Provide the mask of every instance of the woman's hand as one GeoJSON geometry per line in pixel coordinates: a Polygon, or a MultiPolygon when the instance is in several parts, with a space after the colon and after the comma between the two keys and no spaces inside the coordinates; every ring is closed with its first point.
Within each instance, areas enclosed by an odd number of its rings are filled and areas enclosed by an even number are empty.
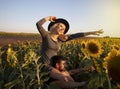
{"type": "Polygon", "coordinates": [[[69,38],[68,37],[67,35],[59,35],[58,39],[59,37],[59,40],[64,41],[65,41],[69,38]]]}
{"type": "Polygon", "coordinates": [[[87,32],[84,33],[84,36],[93,35],[97,35],[98,36],[104,32],[103,29],[101,29],[97,31],[87,32]]]}
{"type": "Polygon", "coordinates": [[[97,35],[98,36],[104,32],[103,29],[99,29],[101,30],[95,31],[91,34],[93,35],[97,35]]]}
{"type": "Polygon", "coordinates": [[[40,29],[40,25],[41,26],[47,21],[49,21],[54,22],[56,18],[55,16],[49,16],[47,17],[46,17],[42,19],[36,23],[38,30],[40,29]]]}
{"type": "Polygon", "coordinates": [[[48,22],[49,21],[54,22],[56,18],[55,16],[49,16],[45,18],[48,22]]]}

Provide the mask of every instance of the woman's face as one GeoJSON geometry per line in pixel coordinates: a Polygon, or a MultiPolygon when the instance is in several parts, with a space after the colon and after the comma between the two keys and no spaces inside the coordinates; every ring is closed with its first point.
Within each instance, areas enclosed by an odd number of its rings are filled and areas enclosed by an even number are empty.
{"type": "Polygon", "coordinates": [[[50,30],[51,32],[59,35],[63,35],[65,30],[65,25],[61,23],[57,23],[53,25],[50,30]]]}

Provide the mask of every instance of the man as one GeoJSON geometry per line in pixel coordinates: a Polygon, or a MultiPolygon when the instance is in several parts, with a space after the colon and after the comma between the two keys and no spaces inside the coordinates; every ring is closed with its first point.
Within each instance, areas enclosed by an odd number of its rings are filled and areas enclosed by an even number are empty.
{"type": "MultiPolygon", "coordinates": [[[[57,56],[53,56],[51,59],[51,66],[53,67],[60,73],[64,76],[65,76],[65,80],[67,81],[55,80],[53,81],[57,83],[55,84],[57,84],[62,88],[67,89],[71,89],[85,85],[85,82],[75,82],[74,79],[69,75],[74,74],[80,72],[83,70],[82,68],[74,70],[68,71],[65,69],[66,65],[66,58],[62,56],[56,55],[57,56]]],[[[51,81],[51,78],[50,79],[51,81]]]]}

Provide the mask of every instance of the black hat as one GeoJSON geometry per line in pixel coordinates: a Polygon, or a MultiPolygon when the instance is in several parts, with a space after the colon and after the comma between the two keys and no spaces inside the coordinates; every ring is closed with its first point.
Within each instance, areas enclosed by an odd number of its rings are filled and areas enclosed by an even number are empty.
{"type": "Polygon", "coordinates": [[[65,30],[64,34],[67,33],[68,29],[69,31],[69,24],[65,19],[59,18],[57,20],[56,18],[54,22],[50,22],[50,24],[48,26],[48,32],[50,30],[51,26],[52,26],[57,23],[63,23],[65,26],[66,27],[65,30]]]}

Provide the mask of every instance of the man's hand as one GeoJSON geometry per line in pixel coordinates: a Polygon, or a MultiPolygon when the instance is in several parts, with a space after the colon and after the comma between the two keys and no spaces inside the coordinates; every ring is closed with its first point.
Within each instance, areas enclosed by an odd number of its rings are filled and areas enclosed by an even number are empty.
{"type": "Polygon", "coordinates": [[[92,66],[90,67],[84,68],[84,71],[87,71],[92,72],[96,69],[92,66]]]}

